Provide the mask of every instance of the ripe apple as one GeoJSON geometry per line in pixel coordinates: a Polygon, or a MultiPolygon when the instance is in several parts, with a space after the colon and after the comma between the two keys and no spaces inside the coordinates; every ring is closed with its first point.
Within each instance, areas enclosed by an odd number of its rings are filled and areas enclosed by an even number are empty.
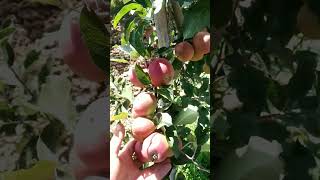
{"type": "Polygon", "coordinates": [[[300,31],[301,32],[307,37],[311,39],[320,39],[320,19],[308,6],[308,4],[304,4],[299,11],[299,12],[297,16],[297,26],[300,31]]]}
{"type": "Polygon", "coordinates": [[[203,31],[199,31],[193,38],[193,46],[195,50],[195,54],[208,54],[210,51],[210,33],[203,31]]]}
{"type": "Polygon", "coordinates": [[[143,117],[139,117],[134,119],[133,118],[132,125],[132,134],[135,139],[139,141],[142,141],[152,133],[154,132],[156,128],[154,123],[149,119],[143,117]]]}
{"type": "Polygon", "coordinates": [[[79,21],[79,14],[75,13],[72,13],[66,16],[61,26],[60,31],[60,36],[59,47],[65,64],[67,64],[72,71],[79,76],[89,80],[97,82],[101,82],[106,79],[106,75],[93,61],[90,54],[88,49],[84,41],[81,36],[80,26],[79,21]]]}
{"type": "Polygon", "coordinates": [[[198,61],[203,59],[204,56],[205,55],[199,52],[195,52],[193,57],[192,57],[191,61],[198,61]]]}
{"type": "Polygon", "coordinates": [[[141,153],[144,159],[146,159],[151,162],[151,161],[157,163],[161,162],[168,158],[171,153],[169,145],[167,140],[165,136],[164,135],[157,132],[154,132],[146,138],[143,142],[142,146],[141,153]]]}
{"type": "Polygon", "coordinates": [[[143,142],[139,141],[137,141],[135,145],[135,147],[134,151],[138,160],[143,163],[149,162],[147,161],[149,160],[143,157],[145,156],[142,156],[142,148],[143,142]]]}
{"type": "Polygon", "coordinates": [[[192,45],[188,42],[186,41],[185,41],[178,43],[175,47],[175,54],[179,60],[183,62],[191,60],[194,54],[194,49],[192,45]]]}
{"type": "Polygon", "coordinates": [[[133,103],[132,114],[132,115],[134,118],[139,117],[146,117],[153,114],[156,110],[157,104],[157,100],[153,93],[142,92],[136,96],[133,103]]]}
{"type": "MultiPolygon", "coordinates": [[[[109,131],[109,123],[108,119],[109,117],[108,106],[109,98],[101,98],[89,105],[85,112],[81,116],[79,121],[76,126],[74,134],[74,151],[79,160],[84,164],[80,167],[89,167],[87,171],[92,172],[103,172],[107,174],[109,170],[110,165],[109,158],[110,160],[109,153],[110,144],[107,138],[109,131]]],[[[79,173],[84,171],[82,169],[79,173]]]]}
{"type": "Polygon", "coordinates": [[[137,76],[134,70],[134,67],[130,67],[128,73],[129,79],[132,84],[137,87],[143,88],[144,86],[145,85],[141,83],[137,77],[137,76]]]}
{"type": "Polygon", "coordinates": [[[169,85],[172,80],[173,80],[174,76],[174,69],[172,65],[167,59],[163,58],[153,58],[149,64],[148,69],[149,75],[153,86],[158,87],[164,85],[169,85]]]}

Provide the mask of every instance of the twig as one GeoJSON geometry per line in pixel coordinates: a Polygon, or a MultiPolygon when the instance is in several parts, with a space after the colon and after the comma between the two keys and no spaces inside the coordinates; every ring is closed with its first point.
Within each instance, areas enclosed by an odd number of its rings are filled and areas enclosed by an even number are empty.
{"type": "Polygon", "coordinates": [[[35,93],[34,95],[33,93],[26,85],[14,70],[11,66],[8,66],[9,68],[12,72],[17,80],[22,84],[24,88],[32,97],[33,99],[35,97],[35,93]]]}
{"type": "Polygon", "coordinates": [[[299,46],[301,46],[304,40],[304,36],[302,36],[297,44],[294,46],[293,51],[294,52],[297,50],[299,46]]]}
{"type": "Polygon", "coordinates": [[[198,169],[207,173],[210,173],[210,170],[208,170],[200,165],[200,164],[195,161],[194,159],[183,152],[181,151],[182,154],[190,160],[193,162],[191,163],[194,163],[197,167],[198,169]]]}
{"type": "MultiPolygon", "coordinates": [[[[18,75],[12,67],[8,66],[9,68],[12,72],[17,80],[22,84],[24,88],[32,97],[33,100],[36,96],[27,86],[18,75]]],[[[51,121],[52,119],[48,114],[44,113],[40,113],[41,115],[51,121]]]]}

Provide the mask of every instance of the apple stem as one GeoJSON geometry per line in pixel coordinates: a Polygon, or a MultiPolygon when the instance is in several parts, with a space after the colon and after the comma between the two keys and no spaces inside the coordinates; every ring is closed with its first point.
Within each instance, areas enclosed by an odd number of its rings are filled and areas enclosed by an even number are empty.
{"type": "Polygon", "coordinates": [[[156,161],[158,158],[158,156],[155,152],[152,156],[152,162],[156,161]]]}

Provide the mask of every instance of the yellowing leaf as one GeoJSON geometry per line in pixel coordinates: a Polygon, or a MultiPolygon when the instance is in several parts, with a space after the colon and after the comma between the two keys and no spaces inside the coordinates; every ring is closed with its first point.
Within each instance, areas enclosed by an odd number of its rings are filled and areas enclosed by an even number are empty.
{"type": "Polygon", "coordinates": [[[0,179],[11,180],[34,180],[38,179],[45,180],[54,180],[55,178],[55,172],[57,165],[57,163],[50,161],[38,161],[36,165],[29,169],[18,170],[13,172],[7,172],[0,175],[0,179]]]}
{"type": "Polygon", "coordinates": [[[111,117],[111,121],[119,120],[126,119],[128,117],[128,113],[126,112],[121,112],[120,114],[114,115],[111,117]]]}

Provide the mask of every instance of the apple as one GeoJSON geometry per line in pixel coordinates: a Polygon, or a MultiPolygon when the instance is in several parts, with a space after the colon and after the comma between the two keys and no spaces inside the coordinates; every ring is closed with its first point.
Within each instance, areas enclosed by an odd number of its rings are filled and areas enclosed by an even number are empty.
{"type": "Polygon", "coordinates": [[[153,86],[158,87],[164,85],[169,85],[173,79],[174,77],[174,69],[172,65],[167,59],[163,58],[153,58],[149,64],[148,69],[149,75],[153,86]]]}
{"type": "Polygon", "coordinates": [[[179,60],[183,62],[191,60],[194,54],[194,49],[192,45],[188,42],[186,41],[185,41],[178,43],[175,47],[175,54],[179,60]]]}
{"type": "Polygon", "coordinates": [[[145,85],[141,83],[137,77],[137,75],[136,75],[134,67],[130,67],[128,73],[129,79],[132,84],[137,87],[143,88],[144,86],[145,85]]]}
{"type": "Polygon", "coordinates": [[[320,39],[320,19],[308,6],[308,4],[304,4],[300,9],[298,14],[297,17],[297,26],[300,31],[301,32],[307,37],[311,39],[320,39]]]}
{"type": "Polygon", "coordinates": [[[67,64],[72,71],[74,73],[79,76],[94,82],[101,82],[107,79],[106,73],[97,66],[93,61],[89,52],[89,50],[85,44],[84,40],[82,39],[81,34],[79,20],[79,14],[72,13],[66,16],[60,28],[60,35],[59,48],[65,64],[67,64]]]}
{"type": "Polygon", "coordinates": [[[204,31],[200,31],[194,36],[192,42],[193,42],[193,46],[195,50],[195,54],[203,54],[201,55],[208,54],[210,51],[210,33],[204,31]]]}
{"type": "Polygon", "coordinates": [[[156,128],[154,123],[149,119],[143,117],[139,117],[134,119],[133,118],[132,125],[132,134],[135,139],[139,141],[142,141],[152,133],[154,132],[156,128]]]}
{"type": "Polygon", "coordinates": [[[109,158],[110,160],[109,153],[110,144],[107,136],[109,133],[109,120],[108,122],[109,115],[108,108],[109,98],[100,98],[88,106],[84,113],[81,115],[80,119],[75,128],[74,137],[74,151],[76,156],[83,165],[80,165],[80,169],[78,173],[76,171],[76,177],[80,173],[88,174],[94,172],[101,172],[108,175],[110,165],[109,158]]]}
{"type": "Polygon", "coordinates": [[[134,118],[139,117],[146,117],[153,114],[156,110],[157,104],[157,100],[154,94],[146,92],[142,92],[136,96],[133,103],[132,114],[132,115],[134,118]]]}
{"type": "Polygon", "coordinates": [[[158,163],[163,161],[166,159],[172,154],[167,140],[165,136],[164,135],[157,132],[154,132],[146,138],[143,142],[141,152],[143,158],[149,160],[147,161],[158,163]]]}

